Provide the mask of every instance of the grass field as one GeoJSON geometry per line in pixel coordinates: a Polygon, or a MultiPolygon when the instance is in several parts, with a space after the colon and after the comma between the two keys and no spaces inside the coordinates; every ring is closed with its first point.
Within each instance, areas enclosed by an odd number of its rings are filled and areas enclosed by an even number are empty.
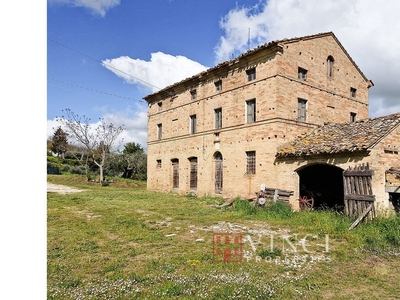
{"type": "Polygon", "coordinates": [[[255,208],[246,201],[235,200],[233,207],[220,209],[216,206],[222,202],[221,198],[180,196],[146,191],[145,183],[120,180],[107,186],[87,182],[83,176],[49,175],[48,182],[81,188],[85,192],[63,195],[48,192],[47,212],[47,299],[397,299],[400,294],[399,275],[400,269],[400,217],[396,216],[361,224],[351,231],[347,230],[353,221],[342,215],[329,211],[292,212],[284,206],[272,205],[267,208],[255,208]],[[239,259],[242,252],[241,262],[218,261],[229,259],[229,252],[232,260],[239,259]],[[229,244],[225,244],[226,237],[230,238],[229,244]],[[234,252],[241,245],[242,251],[234,252]]]}

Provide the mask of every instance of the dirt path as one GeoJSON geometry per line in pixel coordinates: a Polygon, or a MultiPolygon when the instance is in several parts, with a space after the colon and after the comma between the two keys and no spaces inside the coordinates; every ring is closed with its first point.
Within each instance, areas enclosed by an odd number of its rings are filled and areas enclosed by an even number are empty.
{"type": "Polygon", "coordinates": [[[84,190],[81,190],[67,186],[62,185],[58,185],[50,183],[47,183],[47,192],[55,192],[61,194],[67,194],[81,192],[84,190]]]}

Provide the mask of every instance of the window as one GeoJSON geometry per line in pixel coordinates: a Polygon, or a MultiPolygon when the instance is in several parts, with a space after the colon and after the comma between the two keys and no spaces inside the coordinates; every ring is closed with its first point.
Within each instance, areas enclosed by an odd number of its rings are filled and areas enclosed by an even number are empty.
{"type": "Polygon", "coordinates": [[[302,99],[298,99],[298,121],[301,122],[306,122],[307,106],[307,100],[302,99]]]}
{"type": "Polygon", "coordinates": [[[327,76],[329,77],[333,77],[333,72],[334,58],[332,56],[328,56],[327,61],[327,76]]]}
{"type": "Polygon", "coordinates": [[[351,87],[350,90],[350,96],[352,97],[356,97],[356,95],[357,89],[351,87]]]}
{"type": "Polygon", "coordinates": [[[191,134],[195,134],[196,132],[196,126],[197,120],[196,115],[192,115],[191,117],[190,115],[190,132],[191,134]]]}
{"type": "Polygon", "coordinates": [[[162,124],[157,124],[157,136],[158,140],[161,140],[162,138],[162,124]]]}
{"type": "Polygon", "coordinates": [[[159,102],[157,103],[158,107],[158,111],[161,111],[162,109],[162,102],[159,102]]]}
{"type": "Polygon", "coordinates": [[[356,113],[352,112],[350,114],[350,122],[355,122],[356,120],[356,113]]]}
{"type": "Polygon", "coordinates": [[[191,96],[191,100],[195,100],[197,97],[197,90],[193,90],[191,91],[190,92],[191,96]]]}
{"type": "Polygon", "coordinates": [[[298,79],[303,80],[307,80],[307,72],[309,72],[305,69],[299,67],[298,70],[298,79]]]}
{"type": "Polygon", "coordinates": [[[256,152],[254,151],[249,151],[247,152],[246,153],[247,157],[246,174],[256,174],[256,152]]]}
{"type": "Polygon", "coordinates": [[[214,159],[215,175],[214,173],[215,181],[215,193],[218,194],[222,194],[223,182],[223,158],[221,153],[220,152],[216,152],[214,155],[214,159]]]}
{"type": "Polygon", "coordinates": [[[172,186],[175,190],[179,188],[179,160],[177,159],[173,159],[171,160],[172,166],[172,178],[173,184],[172,186]]]}
{"type": "Polygon", "coordinates": [[[195,192],[197,189],[198,176],[197,175],[197,157],[191,157],[193,158],[189,158],[190,166],[190,181],[189,179],[190,185],[190,191],[195,192]]]}
{"type": "Polygon", "coordinates": [[[162,162],[161,159],[159,159],[156,161],[157,163],[156,167],[159,168],[163,167],[162,166],[162,162]]]}
{"type": "Polygon", "coordinates": [[[214,82],[216,91],[221,91],[222,89],[222,80],[217,80],[219,81],[214,82]]]}
{"type": "Polygon", "coordinates": [[[257,100],[254,99],[246,101],[246,119],[247,123],[252,123],[256,122],[256,101],[257,100]]]}
{"type": "Polygon", "coordinates": [[[215,129],[219,129],[222,128],[222,108],[219,108],[214,110],[215,122],[215,129]]]}
{"type": "Polygon", "coordinates": [[[256,79],[256,69],[254,68],[251,69],[246,71],[247,79],[247,81],[251,81],[256,79]]]}

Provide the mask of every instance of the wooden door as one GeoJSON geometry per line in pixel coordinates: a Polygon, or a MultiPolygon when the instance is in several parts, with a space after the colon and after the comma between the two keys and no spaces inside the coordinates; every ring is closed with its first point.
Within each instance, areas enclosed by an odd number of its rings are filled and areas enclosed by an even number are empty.
{"type": "Polygon", "coordinates": [[[369,165],[363,165],[356,166],[352,169],[351,167],[343,172],[344,182],[344,195],[345,213],[351,217],[360,219],[360,221],[367,216],[371,219],[375,216],[375,206],[374,208],[375,197],[372,191],[372,178],[374,171],[369,169],[369,165]]]}

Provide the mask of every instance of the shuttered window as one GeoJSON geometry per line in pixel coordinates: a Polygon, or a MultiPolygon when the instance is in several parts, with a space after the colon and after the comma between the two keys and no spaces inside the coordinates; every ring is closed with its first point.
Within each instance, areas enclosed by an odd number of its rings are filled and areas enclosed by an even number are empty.
{"type": "Polygon", "coordinates": [[[301,122],[306,122],[307,108],[307,100],[302,99],[298,99],[298,121],[301,122]]]}
{"type": "Polygon", "coordinates": [[[197,168],[198,162],[197,157],[191,157],[193,158],[189,158],[190,164],[190,190],[194,192],[197,190],[197,181],[198,183],[197,168]]]}
{"type": "Polygon", "coordinates": [[[215,129],[219,129],[222,128],[222,109],[220,108],[214,110],[215,122],[215,129]]]}
{"type": "Polygon", "coordinates": [[[175,159],[171,160],[172,164],[172,168],[173,184],[173,188],[175,189],[179,188],[179,161],[178,159],[175,159]]]}
{"type": "Polygon", "coordinates": [[[191,134],[195,134],[197,131],[197,119],[196,115],[192,115],[191,117],[190,115],[190,132],[191,134]]]}
{"type": "Polygon", "coordinates": [[[256,101],[257,100],[254,99],[246,101],[246,116],[247,114],[246,122],[248,123],[252,123],[256,122],[256,101]]]}

